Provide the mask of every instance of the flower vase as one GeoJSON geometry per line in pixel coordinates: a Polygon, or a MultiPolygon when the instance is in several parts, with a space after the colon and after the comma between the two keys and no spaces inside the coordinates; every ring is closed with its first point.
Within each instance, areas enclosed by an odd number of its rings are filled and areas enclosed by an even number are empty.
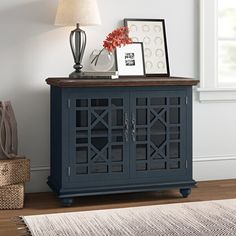
{"type": "Polygon", "coordinates": [[[93,50],[93,51],[90,56],[89,61],[90,59],[90,65],[92,69],[93,70],[99,72],[103,72],[110,71],[114,65],[115,60],[114,55],[112,52],[110,52],[104,48],[101,50],[96,50],[98,49],[93,50]]]}

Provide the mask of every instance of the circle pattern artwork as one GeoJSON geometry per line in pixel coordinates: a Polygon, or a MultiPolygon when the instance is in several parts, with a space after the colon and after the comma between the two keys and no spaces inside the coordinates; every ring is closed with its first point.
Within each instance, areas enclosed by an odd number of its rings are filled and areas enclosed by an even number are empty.
{"type": "Polygon", "coordinates": [[[154,68],[153,67],[153,65],[151,61],[146,61],[145,66],[146,70],[154,68]]]}
{"type": "Polygon", "coordinates": [[[152,56],[152,52],[150,48],[145,48],[144,51],[145,57],[151,57],[152,56]]]}
{"type": "Polygon", "coordinates": [[[165,66],[163,62],[161,61],[160,60],[157,64],[157,68],[159,69],[163,69],[165,66]]]}
{"type": "Polygon", "coordinates": [[[163,40],[159,37],[155,37],[154,39],[154,43],[157,45],[162,45],[163,44],[163,40]]]}
{"type": "Polygon", "coordinates": [[[129,26],[129,31],[132,32],[136,32],[137,30],[137,26],[135,24],[131,24],[133,25],[129,26]]]}
{"type": "Polygon", "coordinates": [[[163,57],[164,55],[164,53],[162,49],[156,49],[155,53],[156,57],[163,57]]]}
{"type": "Polygon", "coordinates": [[[143,33],[144,32],[149,32],[150,31],[150,27],[149,26],[145,24],[145,25],[142,26],[143,33]]]}
{"type": "Polygon", "coordinates": [[[168,60],[167,56],[166,47],[164,27],[164,22],[161,20],[134,20],[130,19],[132,20],[126,22],[130,30],[129,34],[133,41],[134,42],[142,42],[143,44],[144,56],[146,73],[155,75],[158,74],[168,74],[168,60]]]}
{"type": "Polygon", "coordinates": [[[161,31],[161,27],[158,25],[154,25],[153,30],[158,33],[162,32],[161,31]]]}
{"type": "Polygon", "coordinates": [[[147,36],[146,35],[143,39],[143,43],[147,45],[149,45],[151,42],[151,38],[147,36]]]}

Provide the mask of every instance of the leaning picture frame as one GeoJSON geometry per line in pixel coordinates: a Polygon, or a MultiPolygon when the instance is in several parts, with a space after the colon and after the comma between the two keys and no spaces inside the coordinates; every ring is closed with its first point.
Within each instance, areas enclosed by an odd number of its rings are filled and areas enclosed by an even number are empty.
{"type": "Polygon", "coordinates": [[[141,42],[137,42],[129,44],[128,44],[124,46],[116,48],[115,54],[116,56],[116,68],[119,74],[119,76],[145,76],[144,56],[143,51],[143,43],[141,42]]]}
{"type": "Polygon", "coordinates": [[[141,19],[125,18],[123,24],[129,28],[129,37],[131,37],[134,42],[142,42],[144,51],[144,60],[145,64],[146,76],[151,76],[168,77],[170,76],[169,67],[169,63],[167,45],[165,25],[164,19],[141,19]]]}

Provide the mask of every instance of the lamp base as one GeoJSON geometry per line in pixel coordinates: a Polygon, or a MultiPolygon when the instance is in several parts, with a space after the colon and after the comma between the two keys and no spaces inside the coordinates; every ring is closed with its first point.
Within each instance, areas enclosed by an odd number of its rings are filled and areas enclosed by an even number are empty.
{"type": "Polygon", "coordinates": [[[81,63],[84,53],[87,39],[86,38],[86,32],[81,29],[80,28],[78,22],[76,25],[76,29],[72,31],[71,30],[70,39],[70,44],[74,60],[75,64],[73,67],[74,67],[75,71],[70,74],[69,77],[69,78],[76,79],[83,77],[81,72],[82,68],[83,67],[81,63]]]}
{"type": "Polygon", "coordinates": [[[72,72],[70,75],[69,73],[69,78],[72,79],[82,79],[86,77],[84,76],[82,71],[77,72],[79,71],[76,71],[72,72]]]}

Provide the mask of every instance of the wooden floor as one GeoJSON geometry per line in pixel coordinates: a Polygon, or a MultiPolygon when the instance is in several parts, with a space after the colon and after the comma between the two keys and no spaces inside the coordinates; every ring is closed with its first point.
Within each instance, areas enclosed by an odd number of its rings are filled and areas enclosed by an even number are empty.
{"type": "Polygon", "coordinates": [[[104,209],[114,208],[129,207],[151,205],[174,203],[190,202],[197,201],[214,200],[236,198],[236,180],[224,180],[220,181],[198,182],[197,187],[192,190],[192,194],[187,198],[182,198],[177,190],[172,190],[159,192],[141,193],[122,194],[101,196],[83,197],[77,198],[75,203],[72,207],[68,208],[61,207],[61,203],[55,196],[53,193],[42,193],[26,194],[25,201],[25,205],[24,209],[18,210],[8,210],[0,211],[0,236],[7,236],[20,235],[15,224],[12,219],[17,216],[53,213],[76,211],[80,211],[104,209]]]}

